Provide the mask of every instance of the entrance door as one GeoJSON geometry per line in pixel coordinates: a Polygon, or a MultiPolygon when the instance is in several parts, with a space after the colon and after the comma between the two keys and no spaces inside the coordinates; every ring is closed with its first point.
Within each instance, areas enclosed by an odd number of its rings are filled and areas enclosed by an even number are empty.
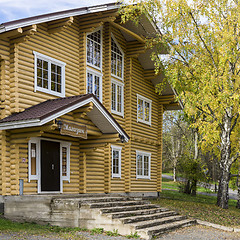
{"type": "Polygon", "coordinates": [[[60,143],[56,142],[41,140],[41,191],[52,192],[59,192],[60,190],[60,143]]]}

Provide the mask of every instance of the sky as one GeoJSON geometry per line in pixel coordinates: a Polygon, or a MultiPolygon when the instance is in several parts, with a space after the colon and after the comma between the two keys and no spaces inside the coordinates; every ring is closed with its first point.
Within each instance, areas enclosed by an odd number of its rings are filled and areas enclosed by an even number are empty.
{"type": "Polygon", "coordinates": [[[38,15],[65,10],[83,7],[90,6],[98,5],[108,3],[116,2],[116,0],[0,0],[0,23],[2,23],[10,21],[38,15]]]}

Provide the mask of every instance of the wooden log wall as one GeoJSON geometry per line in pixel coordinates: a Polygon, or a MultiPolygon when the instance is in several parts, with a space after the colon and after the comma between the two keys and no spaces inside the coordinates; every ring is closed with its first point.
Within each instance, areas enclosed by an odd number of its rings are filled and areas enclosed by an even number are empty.
{"type": "MultiPolygon", "coordinates": [[[[71,142],[71,183],[64,182],[63,188],[64,193],[129,192],[153,192],[161,190],[161,178],[159,174],[161,170],[162,138],[162,128],[161,128],[163,109],[159,102],[159,98],[155,91],[154,87],[149,79],[144,78],[144,71],[137,58],[127,56],[130,50],[123,36],[119,30],[109,23],[111,12],[98,14],[92,14],[74,18],[73,23],[62,31],[49,32],[49,24],[44,23],[37,26],[35,34],[23,42],[10,41],[0,38],[0,77],[1,119],[15,112],[19,112],[31,106],[47,100],[56,98],[55,96],[41,92],[34,92],[34,51],[41,53],[66,63],[65,76],[66,97],[86,93],[86,33],[102,25],[103,41],[103,60],[102,64],[103,82],[103,102],[108,111],[111,112],[111,32],[112,33],[125,54],[124,63],[124,117],[113,114],[116,119],[131,138],[129,142],[124,144],[118,143],[112,145],[122,146],[122,178],[111,178],[111,144],[99,145],[95,148],[91,146],[94,151],[90,150],[86,151],[86,143],[78,139],[59,135],[58,131],[41,131],[45,126],[37,128],[14,130],[10,132],[0,131],[0,194],[6,195],[18,193],[19,179],[24,179],[24,194],[37,194],[37,181],[28,182],[28,141],[31,136],[38,136],[71,142]],[[136,179],[136,150],[151,152],[151,180],[136,179]],[[152,100],[152,117],[151,126],[137,122],[137,93],[152,100]],[[14,150],[10,145],[10,136],[13,142],[14,150]]],[[[85,116],[74,118],[74,113],[69,113],[62,118],[80,124],[87,125],[88,131],[93,141],[102,135],[96,126],[85,116]]]]}

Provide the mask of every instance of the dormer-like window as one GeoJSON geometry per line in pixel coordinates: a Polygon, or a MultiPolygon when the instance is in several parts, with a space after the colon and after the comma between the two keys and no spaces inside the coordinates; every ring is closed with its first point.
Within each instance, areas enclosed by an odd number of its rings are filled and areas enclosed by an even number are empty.
{"type": "Polygon", "coordinates": [[[120,47],[117,43],[113,36],[111,38],[111,72],[113,76],[118,78],[123,79],[123,53],[120,48],[120,47]]]}
{"type": "Polygon", "coordinates": [[[65,63],[47,56],[36,52],[34,50],[35,60],[35,91],[39,91],[43,92],[57,96],[64,97],[65,95],[65,63]]]}
{"type": "Polygon", "coordinates": [[[101,67],[101,46],[102,42],[101,37],[101,30],[97,30],[99,31],[96,31],[87,35],[87,62],[89,66],[95,67],[100,69],[101,67]]]}

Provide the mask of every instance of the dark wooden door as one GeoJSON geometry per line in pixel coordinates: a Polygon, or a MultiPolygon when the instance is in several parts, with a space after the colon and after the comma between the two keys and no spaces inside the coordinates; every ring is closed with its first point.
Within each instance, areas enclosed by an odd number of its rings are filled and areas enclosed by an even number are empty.
{"type": "Polygon", "coordinates": [[[41,140],[41,191],[53,192],[57,192],[60,191],[60,143],[58,142],[53,142],[49,141],[41,140]]]}

